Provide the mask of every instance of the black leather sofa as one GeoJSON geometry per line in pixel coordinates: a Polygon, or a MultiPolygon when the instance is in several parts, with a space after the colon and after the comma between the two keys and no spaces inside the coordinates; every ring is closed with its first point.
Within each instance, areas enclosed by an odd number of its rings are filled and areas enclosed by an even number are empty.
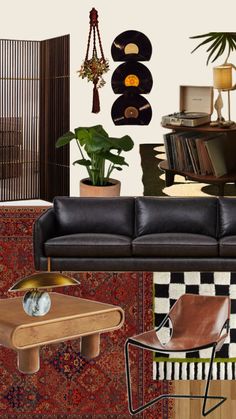
{"type": "Polygon", "coordinates": [[[50,257],[51,270],[72,271],[236,271],[236,198],[201,198],[137,197],[101,198],[79,198],[59,197],[54,199],[54,205],[37,219],[34,226],[34,247],[35,269],[40,270],[47,270],[47,262],[50,257]]]}

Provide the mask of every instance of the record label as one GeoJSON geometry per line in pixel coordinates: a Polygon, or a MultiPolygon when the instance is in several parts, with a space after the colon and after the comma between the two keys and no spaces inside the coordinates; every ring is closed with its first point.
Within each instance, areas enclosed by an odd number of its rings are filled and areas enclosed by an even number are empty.
{"type": "Polygon", "coordinates": [[[139,53],[139,49],[138,45],[137,45],[133,43],[129,43],[125,46],[124,51],[125,55],[132,54],[137,54],[139,53]]]}
{"type": "Polygon", "coordinates": [[[124,114],[125,118],[138,118],[139,114],[139,113],[138,109],[132,106],[128,106],[130,107],[125,108],[124,114]]]}
{"type": "Polygon", "coordinates": [[[135,74],[131,74],[127,76],[126,75],[124,82],[125,86],[128,87],[132,86],[134,87],[138,87],[140,82],[139,83],[139,79],[135,74]]]}
{"type": "Polygon", "coordinates": [[[118,35],[113,42],[111,48],[111,54],[114,61],[149,61],[151,57],[152,53],[152,46],[150,41],[148,37],[143,33],[138,31],[132,30],[128,30],[118,35]]]}
{"type": "Polygon", "coordinates": [[[132,90],[136,93],[145,94],[150,92],[153,85],[153,81],[152,76],[150,71],[144,64],[137,62],[131,61],[133,62],[127,62],[120,64],[114,72],[112,76],[111,82],[113,91],[117,94],[121,94],[127,92],[127,90],[132,90]]]}
{"type": "Polygon", "coordinates": [[[126,94],[119,96],[117,100],[114,103],[112,107],[111,114],[113,121],[115,125],[147,125],[150,123],[152,116],[152,109],[149,102],[142,96],[138,94],[126,93],[126,94]]]}

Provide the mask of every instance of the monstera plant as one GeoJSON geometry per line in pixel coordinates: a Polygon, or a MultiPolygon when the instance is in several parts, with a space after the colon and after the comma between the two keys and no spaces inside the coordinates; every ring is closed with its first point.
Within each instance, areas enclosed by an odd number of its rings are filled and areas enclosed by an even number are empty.
{"type": "Polygon", "coordinates": [[[236,50],[236,33],[232,32],[209,32],[209,33],[193,36],[189,39],[202,39],[202,42],[193,49],[192,53],[196,51],[200,47],[206,45],[208,54],[207,63],[208,64],[210,60],[213,62],[215,61],[226,52],[227,54],[225,61],[227,64],[231,52],[236,50]]]}
{"type": "Polygon", "coordinates": [[[85,167],[89,177],[80,181],[80,196],[102,196],[107,195],[111,196],[119,194],[120,182],[111,178],[111,174],[116,170],[121,171],[124,166],[128,166],[128,164],[120,153],[129,151],[133,148],[134,144],[131,138],[127,135],[120,138],[111,138],[101,125],[98,125],[90,127],[79,127],[74,130],[74,132],[68,132],[59,138],[56,143],[57,148],[64,146],[70,143],[70,141],[75,140],[80,154],[80,159],[73,161],[74,165],[80,165],[85,167]]]}

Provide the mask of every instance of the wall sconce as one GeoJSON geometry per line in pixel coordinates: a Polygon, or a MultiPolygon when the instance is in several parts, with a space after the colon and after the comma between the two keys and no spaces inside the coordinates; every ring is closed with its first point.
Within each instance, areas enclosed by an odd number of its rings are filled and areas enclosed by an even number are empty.
{"type": "Polygon", "coordinates": [[[232,64],[226,63],[226,64],[219,66],[213,68],[213,85],[216,90],[217,88],[219,93],[214,106],[217,112],[218,117],[217,122],[225,126],[229,126],[235,123],[231,121],[230,110],[230,91],[236,89],[236,83],[233,87],[232,80],[232,71],[233,67],[236,71],[236,67],[232,64]],[[228,91],[228,121],[224,122],[224,118],[222,117],[221,110],[223,107],[223,102],[221,94],[221,91],[228,91]]]}

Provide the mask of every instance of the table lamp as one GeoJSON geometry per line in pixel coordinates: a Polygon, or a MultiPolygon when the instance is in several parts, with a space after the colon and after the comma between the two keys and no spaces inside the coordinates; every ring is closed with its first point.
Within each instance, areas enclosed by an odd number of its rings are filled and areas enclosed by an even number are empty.
{"type": "Polygon", "coordinates": [[[49,311],[51,307],[51,301],[49,293],[45,289],[65,286],[78,285],[80,284],[80,282],[63,274],[59,272],[38,272],[23,278],[16,282],[8,291],[11,292],[23,291],[27,291],[23,298],[23,306],[24,310],[28,315],[33,316],[42,316],[46,315],[49,311]]]}
{"type": "Polygon", "coordinates": [[[215,104],[215,108],[217,111],[218,118],[218,122],[223,124],[225,126],[229,126],[235,123],[231,121],[230,110],[230,91],[236,89],[236,83],[233,87],[232,80],[232,68],[236,69],[236,67],[232,64],[226,63],[226,64],[219,66],[213,68],[213,85],[215,89],[218,89],[219,94],[217,99],[216,100],[215,104]],[[227,91],[228,93],[228,121],[224,121],[224,119],[221,114],[221,110],[223,106],[223,102],[221,94],[221,91],[227,91]]]}

